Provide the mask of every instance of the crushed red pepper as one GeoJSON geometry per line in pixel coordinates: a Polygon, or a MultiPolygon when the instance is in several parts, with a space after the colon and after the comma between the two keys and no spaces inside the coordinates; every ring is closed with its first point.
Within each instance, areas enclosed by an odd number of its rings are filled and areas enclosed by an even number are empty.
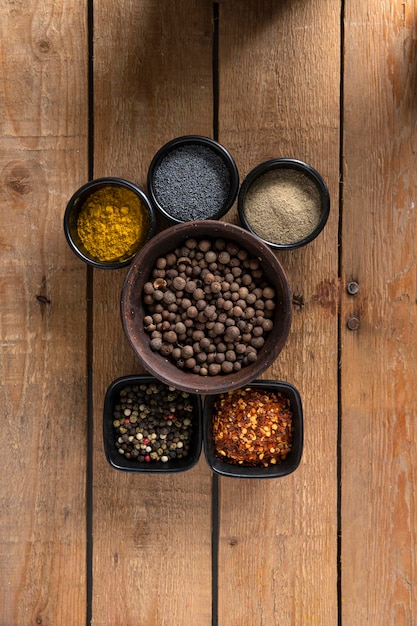
{"type": "Polygon", "coordinates": [[[268,466],[280,463],[285,459],[291,448],[292,440],[292,413],[289,400],[284,394],[250,387],[239,389],[221,394],[215,403],[213,421],[213,438],[217,454],[225,461],[230,463],[251,466],[268,466]]]}

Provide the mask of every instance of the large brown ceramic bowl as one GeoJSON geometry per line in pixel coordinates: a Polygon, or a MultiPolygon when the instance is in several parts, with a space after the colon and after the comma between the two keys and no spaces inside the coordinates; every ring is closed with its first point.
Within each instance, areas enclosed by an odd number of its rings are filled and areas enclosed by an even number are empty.
{"type": "Polygon", "coordinates": [[[179,389],[193,393],[216,394],[238,388],[258,378],[275,360],[284,346],[290,329],[292,316],[291,292],[287,278],[281,265],[269,247],[252,234],[238,226],[218,221],[202,220],[172,226],[153,237],[140,251],[133,260],[124,282],[121,300],[121,313],[124,330],[140,362],[147,371],[163,382],[179,389]],[[275,291],[275,307],[272,318],[273,327],[266,336],[264,345],[259,349],[257,359],[243,367],[238,371],[205,376],[178,367],[174,361],[151,349],[149,333],[145,331],[144,319],[148,312],[143,300],[143,288],[145,283],[149,282],[157,259],[182,246],[188,238],[231,241],[246,249],[250,256],[258,259],[266,281],[275,291]]]}

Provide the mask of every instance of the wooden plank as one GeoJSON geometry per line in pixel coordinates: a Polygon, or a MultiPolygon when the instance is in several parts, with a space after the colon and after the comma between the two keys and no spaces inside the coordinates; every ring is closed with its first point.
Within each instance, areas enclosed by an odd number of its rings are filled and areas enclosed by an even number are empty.
{"type": "MultiPolygon", "coordinates": [[[[330,219],[324,231],[317,240],[303,249],[277,255],[286,270],[293,290],[303,296],[304,306],[295,308],[293,325],[286,348],[263,377],[286,380],[296,385],[302,394],[305,416],[305,444],[302,464],[294,474],[279,480],[250,482],[224,479],[220,481],[219,620],[223,625],[260,624],[337,624],[337,349],[338,269],[337,242],[338,206],[340,3],[333,0],[302,3],[255,0],[247,3],[231,0],[220,5],[220,139],[235,155],[242,178],[259,162],[276,157],[292,157],[307,161],[322,173],[330,188],[332,206],[330,219]]],[[[227,218],[236,222],[236,212],[227,218]]]]}
{"type": "Polygon", "coordinates": [[[0,288],[0,402],[2,409],[0,504],[0,623],[5,625],[54,624],[84,624],[86,615],[86,572],[85,485],[86,455],[85,266],[69,251],[63,234],[62,219],[67,199],[87,175],[87,144],[86,19],[84,7],[66,9],[64,1],[43,3],[2,3],[0,15],[1,40],[0,121],[0,211],[1,215],[0,254],[1,279],[0,288]]]}
{"type": "MultiPolygon", "coordinates": [[[[124,474],[110,468],[104,458],[101,433],[103,399],[106,388],[115,377],[142,372],[122,331],[119,310],[120,295],[126,270],[114,272],[94,271],[94,351],[93,370],[94,392],[94,479],[93,624],[109,624],[211,624],[211,475],[203,460],[189,472],[170,476],[124,474]]],[[[153,155],[161,145],[173,137],[190,133],[212,135],[212,5],[194,0],[186,4],[168,0],[163,2],[117,3],[111,0],[105,0],[95,5],[94,83],[95,87],[95,176],[119,175],[145,187],[147,170],[153,155]]]]}
{"type": "Polygon", "coordinates": [[[417,463],[415,419],[417,411],[416,372],[417,352],[416,182],[415,80],[417,75],[416,46],[416,6],[414,2],[388,1],[367,3],[351,0],[346,3],[345,28],[345,70],[342,273],[344,285],[353,280],[359,284],[359,293],[353,296],[343,295],[341,313],[342,369],[342,615],[344,624],[414,624],[417,612],[417,506],[414,487],[417,477],[417,463]],[[353,332],[346,327],[347,321],[354,316],[359,319],[359,329],[353,332]]]}

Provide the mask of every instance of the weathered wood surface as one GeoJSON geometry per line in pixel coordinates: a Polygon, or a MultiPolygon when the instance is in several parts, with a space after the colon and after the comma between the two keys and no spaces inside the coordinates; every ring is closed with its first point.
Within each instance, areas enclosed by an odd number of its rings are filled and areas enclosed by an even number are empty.
{"type": "MultiPolygon", "coordinates": [[[[118,2],[105,0],[69,8],[60,0],[45,3],[5,1],[0,8],[0,215],[0,401],[3,408],[0,443],[0,625],[183,626],[266,626],[411,625],[416,621],[416,412],[416,210],[415,161],[416,7],[413,1],[227,0],[217,3],[206,0],[118,2]],[[302,393],[305,417],[305,445],[302,463],[293,475],[277,481],[242,481],[213,478],[203,458],[191,472],[166,477],[128,475],[111,469],[104,458],[101,430],[103,395],[114,377],[141,371],[122,331],[119,312],[120,293],[126,271],[89,271],[69,250],[61,229],[66,200],[90,176],[118,175],[145,187],[148,164],[164,141],[189,132],[215,136],[235,155],[242,178],[258,162],[276,156],[296,157],[316,167],[328,182],[332,204],[330,221],[317,240],[302,250],[277,254],[302,305],[294,307],[294,319],[287,346],[264,377],[291,381],[302,393]],[[359,330],[351,332],[346,324],[351,317],[359,318],[359,330]],[[358,295],[346,294],[349,281],[358,282],[358,295]]],[[[235,208],[225,218],[237,222],[235,208]]]]}
{"type": "Polygon", "coordinates": [[[220,100],[219,117],[220,139],[235,154],[242,177],[259,162],[276,157],[293,157],[308,162],[322,173],[331,191],[332,214],[324,232],[313,244],[298,251],[280,254],[279,258],[286,270],[292,289],[303,297],[304,307],[295,307],[293,324],[285,350],[263,377],[286,380],[296,385],[302,394],[305,414],[305,451],[300,468],[292,475],[279,481],[259,482],[223,480],[220,485],[219,600],[219,624],[256,624],[288,626],[296,624],[337,624],[337,397],[338,253],[337,249],[338,201],[340,3],[330,0],[317,2],[227,2],[220,6],[220,100]]]}
{"type": "Polygon", "coordinates": [[[417,545],[416,456],[417,372],[416,147],[416,28],[417,8],[415,2],[386,1],[365,6],[362,2],[347,2],[345,19],[344,144],[342,236],[342,278],[344,285],[353,280],[359,284],[359,293],[351,297],[344,292],[341,311],[342,509],[342,624],[387,624],[411,626],[417,618],[416,565],[417,545]],[[360,324],[358,331],[348,331],[346,324],[351,317],[357,317],[360,324]]]}
{"type": "Polygon", "coordinates": [[[87,431],[86,408],[87,373],[85,356],[86,328],[85,270],[66,246],[62,228],[63,208],[69,196],[87,177],[87,82],[86,15],[83,6],[67,8],[65,1],[51,2],[2,3],[0,11],[0,211],[1,215],[0,244],[0,384],[1,428],[0,447],[1,468],[0,489],[0,623],[4,626],[18,626],[30,624],[84,624],[86,617],[86,435],[87,431]]]}
{"type": "MultiPolygon", "coordinates": [[[[94,453],[93,530],[95,549],[93,553],[93,624],[147,625],[196,623],[202,626],[211,624],[211,474],[202,457],[196,468],[178,475],[124,475],[110,468],[103,456],[101,429],[103,394],[113,379],[121,375],[142,372],[123,333],[120,320],[119,303],[125,271],[113,272],[94,272],[94,336],[93,372],[95,440],[94,453]]],[[[153,155],[162,144],[175,136],[192,133],[211,135],[213,111],[212,72],[212,4],[195,0],[186,3],[149,1],[132,4],[104,0],[95,10],[95,34],[94,113],[95,127],[94,176],[119,175],[145,187],[147,170],[153,155]]]]}

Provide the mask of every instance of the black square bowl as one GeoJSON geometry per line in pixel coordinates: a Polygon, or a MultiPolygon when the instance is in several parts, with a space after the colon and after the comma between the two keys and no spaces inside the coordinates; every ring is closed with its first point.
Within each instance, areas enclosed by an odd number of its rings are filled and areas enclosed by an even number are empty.
{"type": "Polygon", "coordinates": [[[117,434],[113,424],[115,406],[119,403],[120,393],[124,388],[137,386],[154,384],[166,386],[153,376],[145,375],[133,375],[119,378],[110,384],[105,395],[103,415],[103,437],[105,454],[110,465],[117,470],[140,473],[170,473],[179,472],[191,469],[198,461],[201,453],[202,443],[202,404],[201,397],[197,394],[188,393],[188,397],[193,405],[193,412],[189,415],[192,422],[192,432],[189,452],[187,456],[179,459],[171,459],[164,463],[160,461],[140,461],[136,459],[129,459],[119,452],[116,446],[117,434]]]}
{"type": "Polygon", "coordinates": [[[215,403],[220,394],[206,396],[203,411],[203,429],[204,451],[207,462],[214,472],[222,476],[238,478],[276,478],[285,476],[295,471],[299,465],[302,457],[304,432],[303,423],[303,413],[301,397],[297,389],[292,385],[286,382],[271,380],[256,380],[244,386],[268,391],[280,392],[290,400],[290,407],[293,414],[293,437],[291,449],[284,461],[279,464],[267,466],[248,466],[229,463],[221,459],[216,452],[212,434],[212,422],[215,403]]]}

